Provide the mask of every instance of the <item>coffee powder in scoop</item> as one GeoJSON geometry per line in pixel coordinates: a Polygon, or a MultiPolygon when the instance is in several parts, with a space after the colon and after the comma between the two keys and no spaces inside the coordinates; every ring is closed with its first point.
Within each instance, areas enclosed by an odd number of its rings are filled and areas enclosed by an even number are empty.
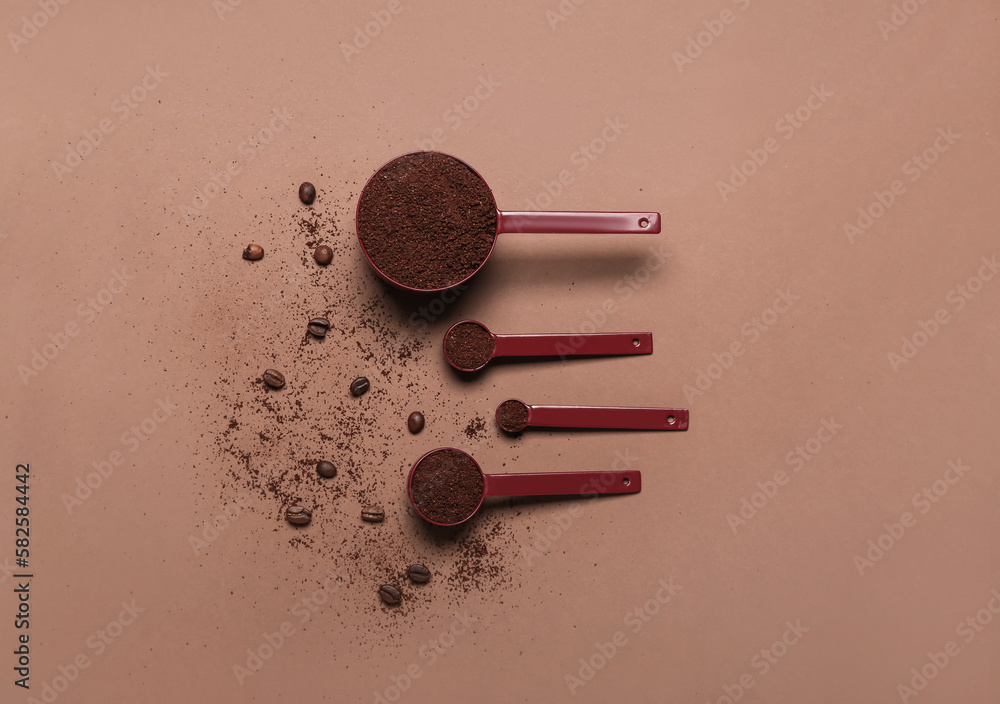
{"type": "Polygon", "coordinates": [[[472,322],[466,322],[454,326],[447,335],[445,341],[445,350],[448,358],[456,365],[464,369],[477,369],[488,363],[494,351],[496,342],[490,332],[482,326],[472,322]]]}
{"type": "Polygon", "coordinates": [[[431,453],[422,459],[414,471],[411,481],[411,493],[415,506],[425,517],[442,524],[458,523],[470,517],[479,505],[483,493],[484,483],[482,474],[470,456],[458,450],[443,449],[431,453]]]}
{"type": "Polygon", "coordinates": [[[361,195],[358,211],[358,234],[365,251],[377,269],[397,283],[420,289],[437,289],[456,285],[474,273],[489,255],[496,233],[497,216],[495,203],[488,185],[459,159],[437,152],[421,152],[402,156],[383,166],[372,178],[361,195]]]}
{"type": "Polygon", "coordinates": [[[500,404],[498,411],[498,417],[501,427],[505,430],[512,433],[517,433],[523,430],[527,426],[528,420],[528,408],[522,402],[515,400],[507,400],[500,404]]]}

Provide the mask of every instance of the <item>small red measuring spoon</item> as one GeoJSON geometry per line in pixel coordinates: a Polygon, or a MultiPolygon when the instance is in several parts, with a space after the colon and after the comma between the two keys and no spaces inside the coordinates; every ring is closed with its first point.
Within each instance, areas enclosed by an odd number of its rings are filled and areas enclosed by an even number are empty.
{"type": "Polygon", "coordinates": [[[486,496],[556,496],[637,493],[641,491],[641,473],[637,470],[493,474],[485,474],[472,456],[455,448],[438,448],[427,453],[415,462],[409,474],[407,484],[410,501],[417,513],[425,520],[440,527],[458,525],[470,519],[479,510],[486,496]]]}
{"type": "MultiPolygon", "coordinates": [[[[571,212],[501,211],[497,208],[494,196],[482,176],[470,166],[456,157],[438,152],[413,152],[392,159],[377,170],[369,179],[361,193],[356,211],[356,231],[366,259],[378,276],[390,284],[404,290],[423,293],[443,291],[463,283],[470,279],[483,267],[496,245],[497,237],[500,233],[573,234],[656,234],[661,232],[661,215],[657,212],[571,212]],[[484,248],[475,261],[457,269],[442,285],[424,286],[409,285],[385,271],[373,259],[366,246],[366,238],[369,234],[362,213],[365,201],[378,200],[372,194],[374,185],[380,181],[391,181],[394,193],[411,192],[427,195],[428,200],[436,196],[434,191],[423,192],[420,183],[421,168],[441,169],[457,166],[472,173],[473,178],[480,183],[484,198],[488,200],[488,208],[496,211],[496,226],[488,249],[484,248]]],[[[431,239],[400,236],[398,243],[398,256],[413,259],[419,255],[434,258],[441,247],[431,239]]],[[[407,221],[409,212],[394,210],[398,227],[407,221]]],[[[385,208],[392,211],[396,206],[388,203],[385,208]]]]}
{"type": "Polygon", "coordinates": [[[443,343],[445,355],[449,363],[456,369],[467,372],[477,371],[483,368],[495,357],[569,356],[634,355],[651,354],[653,350],[652,333],[530,334],[493,334],[483,323],[473,320],[465,320],[455,324],[446,332],[443,343]]]}
{"type": "Polygon", "coordinates": [[[529,405],[518,399],[509,399],[498,405],[496,412],[496,423],[508,433],[518,433],[530,426],[541,427],[651,430],[687,430],[689,426],[689,411],[685,409],[634,407],[603,407],[581,406],[529,405]]]}

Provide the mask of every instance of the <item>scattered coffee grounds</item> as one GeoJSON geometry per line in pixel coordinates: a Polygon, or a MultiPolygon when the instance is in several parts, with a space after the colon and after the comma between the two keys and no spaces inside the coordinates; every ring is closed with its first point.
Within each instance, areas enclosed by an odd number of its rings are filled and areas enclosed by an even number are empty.
{"type": "Polygon", "coordinates": [[[381,273],[399,284],[425,290],[441,289],[456,285],[472,275],[488,257],[496,235],[496,205],[490,189],[482,179],[458,159],[438,152],[422,152],[402,156],[385,165],[373,176],[360,197],[358,209],[358,235],[366,254],[381,273]]]}
{"type": "Polygon", "coordinates": [[[279,389],[283,387],[285,383],[285,378],[279,371],[272,369],[266,369],[262,376],[262,379],[266,385],[274,389],[279,389]]]}
{"type": "Polygon", "coordinates": [[[414,504],[421,514],[435,522],[447,525],[460,523],[471,517],[480,503],[484,488],[483,476],[472,458],[464,452],[450,449],[441,449],[433,452],[424,457],[414,471],[410,483],[410,491],[414,504]]]}
{"type": "Polygon", "coordinates": [[[307,205],[311,205],[314,201],[316,196],[316,190],[312,183],[305,182],[300,185],[299,192],[299,197],[302,202],[307,205]]]}
{"type": "Polygon", "coordinates": [[[329,265],[332,261],[333,257],[333,252],[332,248],[326,245],[319,245],[314,252],[314,258],[317,263],[323,266],[329,265]]]}
{"type": "Polygon", "coordinates": [[[402,599],[402,594],[395,586],[385,584],[387,585],[381,585],[379,589],[379,596],[384,603],[388,605],[396,605],[400,603],[402,599]]]}
{"type": "Polygon", "coordinates": [[[417,563],[409,566],[407,573],[410,580],[416,583],[425,583],[429,581],[431,576],[430,570],[422,564],[417,563]]]}
{"type": "Polygon", "coordinates": [[[497,416],[498,422],[503,430],[513,433],[519,433],[527,427],[528,419],[528,407],[520,401],[511,399],[501,403],[497,410],[497,416]]]}
{"type": "Polygon", "coordinates": [[[410,414],[407,421],[407,426],[410,433],[415,434],[420,432],[424,428],[425,422],[424,416],[419,412],[414,411],[410,414]]]}
{"type": "Polygon", "coordinates": [[[486,433],[486,420],[478,416],[469,421],[463,431],[467,439],[478,441],[485,437],[486,433]]]}
{"type": "Polygon", "coordinates": [[[264,255],[264,251],[262,247],[256,244],[249,244],[244,250],[242,255],[244,259],[251,260],[260,260],[264,255]]]}
{"type": "Polygon", "coordinates": [[[370,381],[364,377],[358,377],[350,384],[350,390],[353,396],[360,397],[368,391],[370,387],[370,381]]]}
{"type": "Polygon", "coordinates": [[[309,523],[311,519],[311,512],[304,507],[296,505],[287,508],[285,512],[285,517],[288,522],[295,525],[305,525],[309,523]]]}
{"type": "MultiPolygon", "coordinates": [[[[425,626],[441,604],[508,604],[534,598],[536,584],[521,552],[526,529],[545,530],[545,514],[527,506],[516,522],[504,510],[476,514],[466,529],[424,530],[395,503],[414,461],[435,443],[414,454],[406,422],[412,410],[435,409],[422,433],[451,428],[462,443],[489,453],[499,433],[491,416],[482,413],[486,428],[474,442],[460,432],[477,412],[458,402],[463,392],[442,384],[439,366],[444,325],[434,346],[407,328],[406,315],[414,311],[385,295],[385,286],[375,275],[347,275],[350,246],[358,247],[353,219],[348,225],[343,213],[356,209],[359,191],[355,183],[324,178],[323,199],[304,207],[295,193],[262,191],[263,201],[243,200],[255,232],[282,233],[282,256],[265,253],[268,264],[248,261],[242,276],[207,276],[197,282],[203,294],[191,300],[197,314],[182,333],[203,354],[177,357],[185,367],[185,382],[207,402],[190,408],[202,437],[190,446],[197,459],[186,478],[196,488],[192,508],[208,517],[237,509],[278,532],[247,530],[232,534],[232,549],[214,554],[220,568],[243,570],[246,555],[268,554],[279,545],[287,550],[279,568],[263,571],[261,577],[276,595],[308,593],[336,573],[324,609],[337,608],[316,625],[343,648],[402,659],[411,657],[410,644],[426,637],[425,626]],[[304,506],[315,513],[317,524],[292,525],[284,517],[287,506],[304,506]],[[406,568],[417,559],[434,572],[428,584],[412,583],[406,568]],[[310,316],[325,316],[331,325],[323,342],[305,331],[310,316]],[[268,367],[279,368],[288,383],[278,392],[258,381],[268,367]],[[362,507],[378,503],[391,515],[375,525],[359,520],[362,507]],[[347,389],[355,376],[373,374],[369,394],[355,399],[347,389]],[[394,585],[404,597],[398,605],[386,606],[376,594],[381,584],[394,585]],[[321,243],[332,247],[335,259],[327,269],[317,265],[312,254],[321,243]],[[335,463],[337,478],[322,478],[316,469],[319,459],[335,463]],[[343,628],[344,623],[364,623],[364,628],[343,628]],[[290,565],[312,565],[302,572],[290,565]]],[[[185,227],[193,244],[192,263],[211,267],[213,252],[240,257],[242,250],[230,229],[194,223],[185,227]]],[[[259,589],[236,590],[233,603],[246,611],[259,607],[259,589]]],[[[150,364],[169,351],[157,348],[144,353],[150,364]]],[[[509,447],[508,467],[520,451],[509,447]]]]}
{"type": "Polygon", "coordinates": [[[472,371],[480,369],[488,363],[495,349],[495,339],[485,327],[473,322],[465,322],[456,325],[450,330],[445,339],[445,349],[447,357],[453,364],[462,369],[472,371]]]}
{"type": "Polygon", "coordinates": [[[336,476],[337,472],[336,468],[332,462],[326,460],[322,460],[317,463],[317,473],[324,478],[332,478],[336,476]]]}
{"type": "Polygon", "coordinates": [[[361,515],[362,520],[366,522],[382,522],[384,519],[384,510],[379,506],[368,506],[363,509],[361,515]]]}

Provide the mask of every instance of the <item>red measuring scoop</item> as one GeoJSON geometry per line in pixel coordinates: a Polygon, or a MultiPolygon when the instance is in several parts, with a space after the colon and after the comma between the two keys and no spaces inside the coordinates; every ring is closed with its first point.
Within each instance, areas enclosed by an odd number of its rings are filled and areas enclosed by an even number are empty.
{"type": "Polygon", "coordinates": [[[508,399],[497,406],[496,420],[499,427],[509,433],[519,433],[527,427],[580,428],[686,431],[689,426],[689,411],[685,409],[637,407],[613,407],[529,405],[518,399],[508,399]]]}
{"type": "MultiPolygon", "coordinates": [[[[656,234],[661,232],[661,215],[657,212],[632,212],[500,211],[491,190],[478,172],[460,159],[440,152],[414,152],[399,156],[383,165],[370,177],[361,193],[356,211],[356,230],[363,252],[372,269],[386,282],[401,289],[421,293],[443,291],[463,283],[473,277],[486,262],[495,247],[497,236],[502,233],[570,234],[656,234]],[[430,159],[451,160],[468,170],[481,184],[481,189],[489,200],[489,207],[496,211],[496,226],[490,246],[482,252],[478,261],[461,270],[457,270],[454,276],[442,285],[426,287],[408,285],[382,270],[373,260],[366,248],[362,230],[362,203],[370,196],[375,179],[386,179],[389,173],[395,174],[392,188],[397,192],[416,187],[416,171],[394,168],[406,160],[417,162],[430,159]]],[[[414,244],[401,237],[398,243],[398,257],[409,257],[408,248],[414,244]]],[[[397,214],[401,221],[405,214],[397,214]]]]}
{"type": "Polygon", "coordinates": [[[641,473],[637,470],[491,474],[485,474],[472,456],[455,448],[438,448],[427,453],[415,462],[409,474],[407,485],[409,498],[416,512],[425,520],[439,526],[454,526],[469,520],[479,510],[486,496],[586,496],[600,494],[622,494],[641,492],[641,473]],[[447,458],[445,462],[437,462],[447,467],[461,466],[462,470],[453,473],[454,481],[441,483],[433,487],[436,494],[414,496],[414,476],[425,461],[438,460],[447,458]],[[433,515],[435,501],[462,491],[456,486],[463,485],[477,473],[481,479],[481,489],[477,500],[472,496],[461,513],[451,516],[446,520],[436,520],[433,515]]]}
{"type": "Polygon", "coordinates": [[[652,332],[630,333],[552,334],[494,334],[480,321],[466,320],[455,324],[445,333],[443,345],[446,359],[458,371],[471,372],[481,370],[493,359],[499,357],[518,357],[549,356],[558,357],[587,356],[647,355],[653,353],[652,332]]]}

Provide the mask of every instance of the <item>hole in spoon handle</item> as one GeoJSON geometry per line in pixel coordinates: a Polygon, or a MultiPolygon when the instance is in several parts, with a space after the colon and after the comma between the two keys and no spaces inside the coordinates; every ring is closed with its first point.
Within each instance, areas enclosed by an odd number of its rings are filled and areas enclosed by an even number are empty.
{"type": "Polygon", "coordinates": [[[633,470],[603,472],[595,471],[573,472],[494,474],[485,475],[486,496],[547,496],[570,495],[584,496],[598,494],[638,493],[641,489],[641,472],[633,470]]]}
{"type": "Polygon", "coordinates": [[[512,233],[563,234],[656,234],[661,232],[661,218],[659,212],[585,212],[545,211],[499,211],[498,216],[498,232],[512,233]]]}

